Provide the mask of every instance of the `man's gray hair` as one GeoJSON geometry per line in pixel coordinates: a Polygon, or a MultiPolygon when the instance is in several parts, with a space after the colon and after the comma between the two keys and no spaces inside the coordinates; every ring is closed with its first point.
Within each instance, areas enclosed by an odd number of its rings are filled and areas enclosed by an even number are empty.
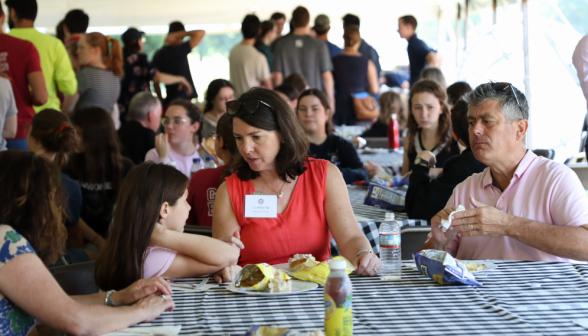
{"type": "Polygon", "coordinates": [[[488,100],[493,99],[500,100],[501,112],[505,117],[507,123],[511,124],[516,121],[529,118],[529,108],[527,100],[523,93],[510,84],[490,82],[478,86],[471,92],[465,95],[463,99],[469,104],[470,108],[481,104],[488,100]],[[517,97],[519,103],[517,105],[517,97]],[[516,98],[513,92],[516,93],[516,98]]]}
{"type": "Polygon", "coordinates": [[[161,104],[157,98],[153,96],[151,92],[145,91],[136,94],[131,100],[129,106],[127,117],[128,120],[145,121],[150,111],[153,111],[160,107],[161,104]]]}

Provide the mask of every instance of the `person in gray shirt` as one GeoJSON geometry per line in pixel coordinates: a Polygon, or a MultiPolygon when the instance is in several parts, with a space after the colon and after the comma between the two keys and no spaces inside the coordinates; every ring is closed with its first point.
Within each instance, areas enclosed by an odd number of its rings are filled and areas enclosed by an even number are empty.
{"type": "Polygon", "coordinates": [[[282,84],[284,78],[293,73],[298,73],[303,75],[308,81],[310,87],[321,89],[325,92],[334,107],[334,85],[332,73],[332,64],[327,46],[324,42],[309,35],[310,29],[309,25],[310,21],[310,14],[306,8],[299,6],[293,12],[292,18],[293,34],[284,37],[279,39],[275,42],[273,72],[274,82],[276,86],[282,84]]]}
{"type": "Polygon", "coordinates": [[[4,78],[3,73],[0,73],[0,129],[1,133],[0,140],[0,151],[3,151],[7,149],[6,144],[7,144],[6,139],[11,139],[16,135],[17,129],[17,111],[11,83],[8,79],[4,78]]]}

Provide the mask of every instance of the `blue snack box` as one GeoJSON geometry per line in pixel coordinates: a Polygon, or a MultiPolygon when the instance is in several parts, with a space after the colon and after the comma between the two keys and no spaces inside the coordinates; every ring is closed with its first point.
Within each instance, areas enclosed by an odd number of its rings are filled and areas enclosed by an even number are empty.
{"type": "Polygon", "coordinates": [[[370,182],[368,190],[363,204],[393,211],[403,211],[405,207],[406,187],[392,187],[394,188],[387,187],[370,182]]]}
{"type": "Polygon", "coordinates": [[[474,276],[466,267],[464,263],[455,259],[448,253],[444,251],[428,249],[420,251],[413,254],[414,261],[420,273],[432,279],[441,285],[452,284],[461,284],[477,286],[482,286],[483,284],[477,281],[474,276]]]}

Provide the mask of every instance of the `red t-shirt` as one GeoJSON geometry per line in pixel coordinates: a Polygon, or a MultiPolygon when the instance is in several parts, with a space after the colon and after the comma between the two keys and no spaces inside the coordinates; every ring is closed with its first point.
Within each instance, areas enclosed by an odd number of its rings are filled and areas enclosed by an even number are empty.
{"type": "Polygon", "coordinates": [[[4,34],[0,34],[0,72],[4,72],[8,74],[11,79],[15,100],[18,111],[18,123],[16,135],[14,139],[21,139],[26,138],[29,132],[29,125],[35,113],[32,105],[27,75],[32,72],[41,71],[40,58],[37,49],[31,42],[20,39],[4,34]]]}
{"type": "Polygon", "coordinates": [[[217,190],[220,185],[219,180],[224,166],[211,169],[203,169],[198,171],[192,176],[189,189],[189,194],[187,200],[191,207],[188,219],[186,224],[212,227],[213,208],[217,190]]]}
{"type": "Polygon", "coordinates": [[[327,260],[331,253],[330,249],[332,236],[327,224],[324,206],[326,197],[326,185],[328,161],[311,159],[306,163],[307,170],[300,175],[286,210],[276,218],[244,218],[244,196],[253,194],[255,190],[251,181],[241,181],[235,173],[226,179],[228,189],[235,216],[241,228],[240,236],[245,248],[241,250],[240,265],[263,263],[274,264],[286,263],[295,254],[311,254],[319,261],[327,260]]]}

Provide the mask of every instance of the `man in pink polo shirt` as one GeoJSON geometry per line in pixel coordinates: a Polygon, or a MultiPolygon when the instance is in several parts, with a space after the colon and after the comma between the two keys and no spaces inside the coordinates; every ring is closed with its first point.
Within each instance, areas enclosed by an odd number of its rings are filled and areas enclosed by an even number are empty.
{"type": "Polygon", "coordinates": [[[571,262],[577,260],[588,261],[588,197],[576,174],[564,165],[536,155],[525,147],[525,136],[528,130],[529,107],[524,94],[508,83],[487,83],[479,86],[464,99],[470,104],[468,119],[470,144],[476,159],[488,166],[482,173],[473,175],[457,186],[444,209],[431,219],[432,236],[422,248],[445,250],[460,259],[491,259],[571,262]],[[450,215],[461,204],[467,209],[454,214],[448,231],[444,233],[440,228],[441,220],[448,219],[450,215]]]}

